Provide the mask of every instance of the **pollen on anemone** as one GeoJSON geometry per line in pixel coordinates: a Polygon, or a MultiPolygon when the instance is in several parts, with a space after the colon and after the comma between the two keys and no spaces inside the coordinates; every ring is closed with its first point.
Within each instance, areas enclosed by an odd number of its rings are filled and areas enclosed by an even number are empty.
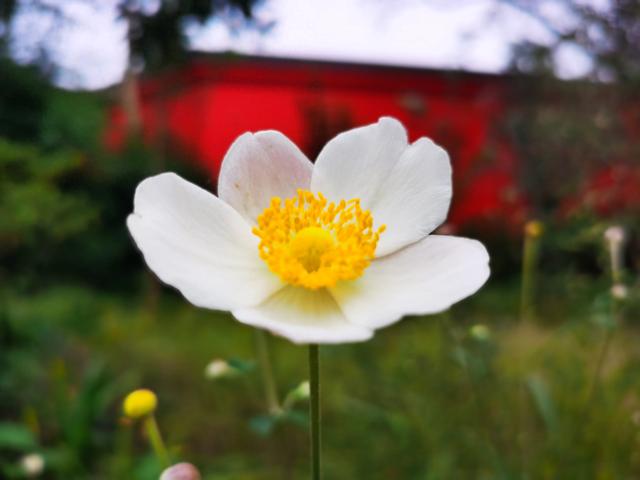
{"type": "Polygon", "coordinates": [[[178,289],[188,301],[199,307],[230,311],[240,322],[269,330],[298,343],[339,343],[368,340],[375,330],[399,321],[404,315],[437,313],[477,291],[489,276],[489,257],[483,245],[474,239],[430,234],[446,219],[452,193],[451,168],[447,152],[425,137],[409,145],[406,131],[396,119],[384,117],[374,124],[344,132],[327,143],[314,164],[286,137],[275,130],[243,134],[234,142],[223,160],[218,186],[218,197],[170,172],[143,180],[135,192],[134,211],[127,219],[128,228],[149,266],[162,281],[178,289]]]}

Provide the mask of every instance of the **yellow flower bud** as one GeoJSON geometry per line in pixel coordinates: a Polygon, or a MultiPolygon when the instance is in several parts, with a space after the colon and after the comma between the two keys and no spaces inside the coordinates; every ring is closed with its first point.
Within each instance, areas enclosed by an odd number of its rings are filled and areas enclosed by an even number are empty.
{"type": "Polygon", "coordinates": [[[529,237],[535,238],[539,237],[543,234],[544,230],[544,225],[539,221],[535,220],[531,220],[526,223],[524,228],[525,234],[529,237]]]}
{"type": "Polygon", "coordinates": [[[126,416],[135,419],[140,418],[148,415],[154,412],[157,406],[157,397],[153,391],[146,389],[139,389],[130,393],[125,399],[123,403],[123,409],[126,416]]]}

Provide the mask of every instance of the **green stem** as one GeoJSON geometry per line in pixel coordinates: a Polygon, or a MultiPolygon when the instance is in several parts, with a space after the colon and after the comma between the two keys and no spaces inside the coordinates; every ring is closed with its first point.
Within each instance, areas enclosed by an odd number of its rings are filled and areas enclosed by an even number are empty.
{"type": "Polygon", "coordinates": [[[521,291],[521,299],[520,312],[522,321],[528,320],[532,316],[533,308],[533,288],[538,252],[538,239],[530,236],[526,236],[524,241],[523,254],[522,280],[521,291]]]}
{"type": "Polygon", "coordinates": [[[618,320],[618,307],[616,299],[611,299],[612,303],[610,311],[610,323],[607,327],[600,352],[597,361],[587,398],[587,409],[590,405],[594,400],[596,395],[600,387],[602,376],[602,372],[606,359],[608,355],[617,324],[618,320]]]}
{"type": "Polygon", "coordinates": [[[312,343],[309,347],[309,363],[310,385],[310,414],[312,467],[312,480],[320,480],[321,476],[321,452],[320,445],[321,439],[320,398],[319,358],[319,346],[312,343]]]}
{"type": "MultiPolygon", "coordinates": [[[[523,325],[533,319],[534,315],[533,300],[533,291],[538,257],[539,239],[537,235],[531,235],[527,233],[524,239],[521,290],[520,315],[520,324],[523,325]]],[[[519,361],[521,380],[519,383],[519,391],[517,409],[518,432],[517,445],[519,446],[520,460],[523,478],[526,478],[528,467],[528,444],[529,426],[527,413],[527,391],[524,358],[521,357],[519,361]]]]}
{"type": "Polygon", "coordinates": [[[471,394],[476,412],[475,418],[479,423],[479,430],[484,444],[487,448],[492,458],[493,463],[502,471],[504,470],[495,446],[495,442],[492,434],[494,430],[486,427],[486,424],[481,420],[487,418],[486,411],[482,403],[480,393],[476,381],[468,363],[469,354],[451,321],[450,309],[441,315],[442,325],[446,334],[453,343],[453,345],[463,357],[462,368],[464,372],[471,394]]]}
{"type": "Polygon", "coordinates": [[[167,469],[171,464],[170,458],[160,432],[154,415],[150,414],[144,420],[144,427],[152,447],[157,457],[160,461],[163,467],[167,469]]]}
{"type": "Polygon", "coordinates": [[[265,395],[268,411],[273,414],[278,413],[280,409],[276,387],[268,349],[266,334],[262,330],[254,329],[255,335],[255,340],[257,355],[261,370],[265,395]]]}
{"type": "Polygon", "coordinates": [[[601,382],[602,370],[609,351],[612,338],[614,332],[613,328],[609,327],[606,332],[594,372],[588,397],[588,404],[590,404],[599,388],[601,382]]]}

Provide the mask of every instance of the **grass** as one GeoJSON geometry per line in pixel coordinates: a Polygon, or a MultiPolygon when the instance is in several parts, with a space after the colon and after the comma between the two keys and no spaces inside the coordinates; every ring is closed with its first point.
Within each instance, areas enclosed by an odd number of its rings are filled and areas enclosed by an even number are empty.
{"type": "MultiPolygon", "coordinates": [[[[576,276],[545,278],[537,302],[537,322],[521,323],[518,318],[519,292],[517,282],[491,283],[475,296],[443,314],[425,318],[411,317],[378,333],[370,343],[321,347],[323,391],[323,465],[326,478],[417,479],[463,478],[494,479],[547,478],[633,478],[640,475],[639,439],[640,409],[640,335],[629,307],[604,362],[599,387],[591,392],[597,359],[607,326],[603,321],[610,301],[606,284],[576,276]],[[473,337],[470,326],[484,324],[491,330],[489,339],[473,337]]],[[[254,332],[224,314],[195,309],[168,289],[139,299],[100,295],[80,289],[59,288],[39,295],[10,300],[7,311],[11,328],[30,340],[16,350],[11,365],[15,384],[30,382],[5,411],[12,421],[25,423],[25,411],[37,412],[39,448],[55,452],[66,446],[67,461],[53,459],[52,466],[72,478],[157,478],[158,467],[137,427],[122,424],[118,405],[127,390],[139,387],[153,388],[160,400],[157,418],[175,460],[190,460],[201,468],[207,479],[296,479],[308,476],[308,432],[304,424],[308,403],[298,403],[291,418],[268,424],[269,433],[255,429],[269,419],[258,367],[236,377],[214,381],[204,378],[205,365],[215,357],[255,362],[254,332]],[[104,380],[88,378],[92,369],[101,369],[104,380]],[[58,392],[57,408],[43,392],[58,392]],[[75,423],[79,434],[69,433],[68,422],[75,423]]],[[[280,398],[308,377],[305,348],[272,336],[268,338],[280,398]]],[[[53,469],[48,478],[63,478],[53,469]]]]}

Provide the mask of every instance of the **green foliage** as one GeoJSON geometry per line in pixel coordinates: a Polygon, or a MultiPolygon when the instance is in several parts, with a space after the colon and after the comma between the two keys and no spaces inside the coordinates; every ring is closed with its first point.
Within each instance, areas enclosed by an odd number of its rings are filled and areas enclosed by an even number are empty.
{"type": "Polygon", "coordinates": [[[2,57],[2,50],[0,45],[0,137],[5,137],[21,141],[32,139],[37,136],[40,129],[42,116],[46,107],[46,95],[50,92],[50,88],[44,78],[40,76],[35,68],[20,66],[2,57]]]}
{"type": "Polygon", "coordinates": [[[28,451],[37,447],[37,443],[33,434],[30,430],[23,425],[14,423],[5,422],[0,424],[0,450],[7,450],[28,451]]]}

